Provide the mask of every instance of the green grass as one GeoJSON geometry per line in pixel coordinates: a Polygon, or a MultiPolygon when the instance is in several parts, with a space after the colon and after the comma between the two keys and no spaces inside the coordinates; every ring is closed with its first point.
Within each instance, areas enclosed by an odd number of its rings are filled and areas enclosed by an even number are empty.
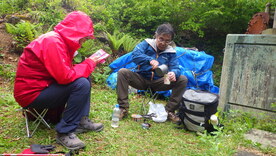
{"type": "MultiPolygon", "coordinates": [[[[116,92],[102,85],[93,85],[92,90],[90,118],[97,122],[101,122],[105,125],[105,129],[101,132],[91,132],[77,135],[86,143],[86,148],[80,151],[79,155],[167,155],[181,155],[194,156],[217,155],[222,156],[233,155],[237,151],[238,147],[242,146],[251,149],[255,149],[272,155],[276,154],[275,148],[261,148],[260,145],[243,139],[243,134],[255,126],[261,128],[262,124],[258,123],[258,119],[252,117],[248,114],[241,113],[236,111],[226,115],[222,122],[226,126],[223,131],[219,130],[216,136],[211,136],[206,134],[198,135],[193,132],[189,132],[182,129],[177,129],[175,124],[168,122],[161,123],[149,122],[152,126],[150,129],[143,129],[140,122],[133,121],[130,116],[120,122],[119,128],[113,128],[110,126],[112,109],[116,103],[116,92]]],[[[12,93],[12,88],[7,88],[0,88],[0,107],[1,111],[0,116],[1,121],[0,132],[0,153],[20,153],[24,149],[28,148],[32,144],[51,144],[57,146],[54,152],[62,151],[67,152],[69,151],[55,142],[55,131],[52,129],[48,129],[42,124],[32,138],[27,138],[26,135],[24,119],[21,113],[15,110],[20,108],[13,98],[12,93]]],[[[135,114],[140,113],[140,108],[142,100],[142,95],[130,94],[130,114],[135,114]]],[[[270,125],[265,124],[265,128],[272,129],[275,127],[275,120],[271,120],[270,125]]],[[[158,100],[157,103],[167,103],[163,100],[158,100]]]]}
{"type": "Polygon", "coordinates": [[[9,81],[13,81],[15,77],[15,71],[14,67],[10,64],[4,64],[0,63],[0,75],[1,77],[9,80],[9,81]]]}

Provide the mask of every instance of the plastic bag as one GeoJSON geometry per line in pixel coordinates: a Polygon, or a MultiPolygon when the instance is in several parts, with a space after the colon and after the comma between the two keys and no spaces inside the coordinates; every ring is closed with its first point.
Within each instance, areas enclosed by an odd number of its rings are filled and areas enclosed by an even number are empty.
{"type": "Polygon", "coordinates": [[[150,105],[148,114],[152,114],[153,113],[157,116],[153,117],[152,116],[152,120],[156,122],[165,122],[167,119],[168,113],[167,113],[163,104],[156,104],[150,101],[149,104],[150,105]]]}
{"type": "Polygon", "coordinates": [[[115,89],[117,86],[117,72],[114,72],[110,74],[106,80],[107,85],[113,89],[115,89]]]}

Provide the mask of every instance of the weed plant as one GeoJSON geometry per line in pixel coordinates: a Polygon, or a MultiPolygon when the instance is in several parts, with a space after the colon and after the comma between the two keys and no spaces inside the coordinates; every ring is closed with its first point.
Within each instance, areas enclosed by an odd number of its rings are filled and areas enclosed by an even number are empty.
{"type": "Polygon", "coordinates": [[[126,37],[126,35],[125,34],[118,31],[119,30],[114,30],[113,34],[111,34],[108,32],[107,31],[108,42],[110,47],[112,51],[112,56],[117,57],[115,56],[120,56],[119,53],[119,51],[125,41],[126,37]]]}
{"type": "Polygon", "coordinates": [[[15,77],[15,70],[13,66],[9,64],[4,64],[0,63],[0,76],[5,79],[11,82],[13,82],[13,81],[15,77]]]}

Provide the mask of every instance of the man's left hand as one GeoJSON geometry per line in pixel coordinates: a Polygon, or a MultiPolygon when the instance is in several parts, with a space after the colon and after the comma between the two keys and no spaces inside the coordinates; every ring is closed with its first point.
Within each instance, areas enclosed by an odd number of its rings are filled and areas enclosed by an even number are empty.
{"type": "Polygon", "coordinates": [[[175,73],[173,72],[168,72],[168,76],[170,81],[172,82],[176,81],[175,73]]]}

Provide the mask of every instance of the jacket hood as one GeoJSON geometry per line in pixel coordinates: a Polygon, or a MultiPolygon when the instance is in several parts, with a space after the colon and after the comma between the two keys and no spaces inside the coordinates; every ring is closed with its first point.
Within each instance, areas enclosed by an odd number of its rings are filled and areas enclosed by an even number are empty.
{"type": "MultiPolygon", "coordinates": [[[[156,39],[145,39],[145,40],[157,53],[157,50],[156,39]]],[[[166,49],[160,53],[166,52],[167,53],[176,53],[176,51],[172,46],[168,45],[166,49]]]]}
{"type": "Polygon", "coordinates": [[[76,11],[69,13],[61,22],[54,27],[54,31],[60,34],[64,40],[68,47],[68,51],[69,49],[70,53],[74,53],[76,50],[80,48],[79,40],[84,37],[86,37],[88,36],[92,38],[96,38],[94,36],[94,32],[93,23],[89,16],[86,14],[80,11],[76,11]]]}

